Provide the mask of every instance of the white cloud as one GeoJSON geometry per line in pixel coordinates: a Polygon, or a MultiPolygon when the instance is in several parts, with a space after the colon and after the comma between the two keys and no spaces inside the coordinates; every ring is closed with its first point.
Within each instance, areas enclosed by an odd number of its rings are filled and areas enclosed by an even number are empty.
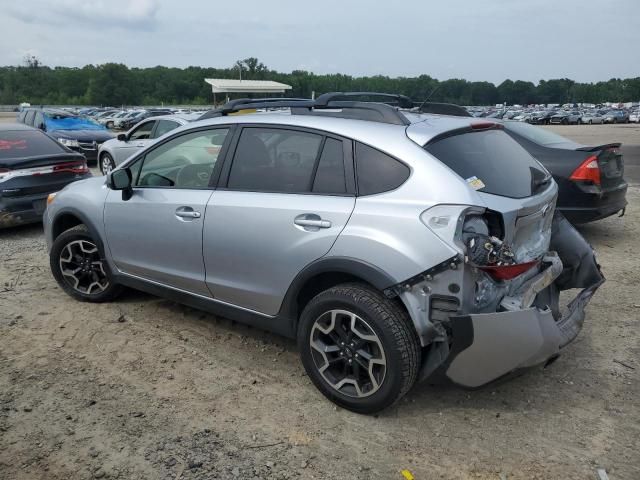
{"type": "Polygon", "coordinates": [[[126,28],[135,27],[147,29],[152,29],[155,25],[159,4],[159,0],[57,0],[53,1],[35,0],[28,5],[22,4],[14,4],[7,13],[17,19],[26,23],[37,24],[52,24],[58,26],[65,25],[80,28],[86,25],[108,27],[117,27],[126,28]]]}

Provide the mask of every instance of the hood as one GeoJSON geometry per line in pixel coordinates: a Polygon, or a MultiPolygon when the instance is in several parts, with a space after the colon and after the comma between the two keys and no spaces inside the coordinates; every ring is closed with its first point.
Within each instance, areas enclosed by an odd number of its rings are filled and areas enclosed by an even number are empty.
{"type": "Polygon", "coordinates": [[[53,130],[46,132],[55,139],[62,138],[86,142],[91,142],[95,141],[101,143],[107,140],[114,138],[114,135],[106,130],[83,129],[71,130],[63,129],[65,130],[53,130]]]}

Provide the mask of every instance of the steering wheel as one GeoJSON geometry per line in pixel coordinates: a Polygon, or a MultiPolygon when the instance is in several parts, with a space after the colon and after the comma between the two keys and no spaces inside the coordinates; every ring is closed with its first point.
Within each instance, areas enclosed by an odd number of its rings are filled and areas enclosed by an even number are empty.
{"type": "Polygon", "coordinates": [[[208,164],[189,164],[181,168],[176,178],[176,186],[186,188],[199,188],[208,186],[212,171],[212,166],[208,164]]]}

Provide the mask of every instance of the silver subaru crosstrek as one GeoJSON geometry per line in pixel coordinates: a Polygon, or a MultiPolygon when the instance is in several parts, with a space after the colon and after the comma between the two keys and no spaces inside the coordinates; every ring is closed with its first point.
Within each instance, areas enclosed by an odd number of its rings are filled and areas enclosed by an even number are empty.
{"type": "Polygon", "coordinates": [[[242,322],[297,339],[302,361],[310,379],[327,398],[348,409],[363,413],[377,412],[401,398],[417,380],[446,381],[465,387],[478,387],[529,367],[550,364],[581,330],[588,301],[604,280],[591,247],[555,209],[557,187],[547,171],[493,121],[422,113],[399,95],[393,104],[353,100],[350,94],[335,93],[314,99],[236,100],[196,121],[171,131],[105,176],[76,182],[50,198],[44,221],[52,273],[64,291],[78,300],[98,302],[114,300],[123,287],[136,288],[242,322]],[[566,306],[559,306],[559,291],[578,288],[581,292],[566,306]]]}

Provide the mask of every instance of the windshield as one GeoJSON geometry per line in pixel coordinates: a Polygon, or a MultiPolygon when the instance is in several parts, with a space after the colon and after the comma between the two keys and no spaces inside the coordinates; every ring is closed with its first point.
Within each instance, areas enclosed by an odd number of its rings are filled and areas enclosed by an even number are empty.
{"type": "Polygon", "coordinates": [[[494,129],[460,134],[447,137],[425,146],[426,150],[464,179],[474,189],[482,192],[514,198],[523,198],[535,194],[538,186],[543,184],[549,176],[548,172],[522,147],[504,131],[494,129]]]}
{"type": "Polygon", "coordinates": [[[557,144],[573,143],[571,141],[555,133],[548,130],[525,123],[517,122],[504,122],[505,128],[518,134],[535,143],[546,146],[557,144]]]}
{"type": "Polygon", "coordinates": [[[47,131],[60,130],[104,130],[105,127],[90,120],[82,117],[61,113],[51,114],[47,113],[45,116],[45,123],[47,131]]]}

